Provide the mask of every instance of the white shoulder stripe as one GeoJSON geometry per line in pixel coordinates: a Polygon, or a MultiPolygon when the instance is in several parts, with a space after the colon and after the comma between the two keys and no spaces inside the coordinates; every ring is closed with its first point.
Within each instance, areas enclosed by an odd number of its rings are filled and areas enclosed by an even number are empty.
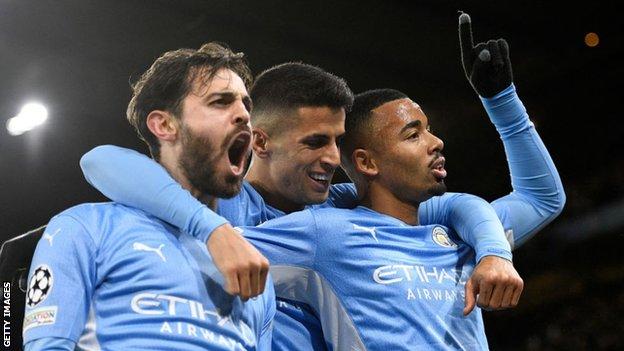
{"type": "Polygon", "coordinates": [[[301,267],[278,265],[271,265],[270,270],[274,283],[276,296],[287,299],[304,303],[309,305],[318,312],[326,342],[332,345],[335,350],[365,351],[366,349],[360,336],[353,322],[328,282],[315,271],[301,267]]]}
{"type": "Polygon", "coordinates": [[[75,350],[86,351],[100,351],[101,349],[100,345],[97,339],[96,331],[97,331],[96,325],[95,314],[95,310],[93,304],[91,304],[87,321],[85,327],[81,336],[79,339],[75,350]]]}

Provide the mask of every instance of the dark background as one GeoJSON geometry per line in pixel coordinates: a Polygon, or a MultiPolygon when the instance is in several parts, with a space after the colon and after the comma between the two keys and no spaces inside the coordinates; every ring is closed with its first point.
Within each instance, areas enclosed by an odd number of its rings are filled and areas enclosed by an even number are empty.
{"type": "Polygon", "coordinates": [[[183,47],[197,48],[204,42],[216,40],[228,43],[235,50],[245,52],[254,73],[288,60],[315,64],[345,78],[356,93],[373,88],[390,87],[405,91],[425,109],[436,133],[444,140],[450,190],[468,192],[493,200],[511,191],[502,145],[460,67],[457,33],[457,9],[471,13],[475,41],[504,37],[510,43],[515,85],[562,176],[568,200],[562,215],[514,254],[516,266],[525,279],[526,290],[517,310],[486,314],[486,326],[492,350],[623,349],[624,267],[619,251],[624,225],[624,165],[622,151],[624,125],[621,121],[623,36],[621,14],[612,2],[572,2],[484,1],[375,1],[324,2],[308,1],[56,1],[0,0],[0,143],[0,225],[0,242],[47,222],[52,215],[78,203],[106,200],[84,181],[78,163],[80,156],[98,144],[115,144],[147,152],[125,119],[125,109],[130,97],[129,82],[135,80],[162,52],[183,47]],[[50,113],[47,125],[20,136],[9,136],[3,123],[17,114],[24,103],[33,100],[45,103],[50,113]],[[585,46],[584,35],[594,31],[601,37],[598,47],[585,46]]]}

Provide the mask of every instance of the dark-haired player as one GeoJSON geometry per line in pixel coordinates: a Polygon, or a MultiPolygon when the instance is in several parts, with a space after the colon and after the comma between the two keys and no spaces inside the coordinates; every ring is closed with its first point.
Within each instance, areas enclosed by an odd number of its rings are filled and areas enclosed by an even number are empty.
{"type": "MultiPolygon", "coordinates": [[[[116,203],[81,204],[62,212],[51,220],[38,244],[31,266],[23,330],[25,350],[34,350],[269,350],[275,306],[273,287],[270,278],[265,292],[256,299],[246,301],[228,294],[204,243],[141,210],[116,203]]],[[[208,43],[198,50],[184,49],[168,52],[159,57],[134,87],[134,94],[129,107],[129,119],[137,121],[142,138],[153,141],[154,154],[160,164],[185,189],[213,206],[217,197],[227,197],[238,193],[243,179],[243,163],[250,141],[248,85],[251,77],[242,56],[214,43],[208,43]]],[[[262,256],[243,239],[250,249],[247,256],[262,256]]]]}
{"type": "MultiPolygon", "coordinates": [[[[252,90],[255,106],[252,116],[255,131],[254,160],[246,179],[255,179],[244,185],[244,194],[230,201],[222,201],[218,209],[237,225],[254,225],[304,206],[301,194],[315,189],[326,193],[328,177],[334,169],[338,152],[336,143],[342,132],[341,128],[328,128],[320,122],[299,124],[294,111],[307,104],[297,101],[302,105],[288,104],[291,91],[299,86],[310,88],[302,81],[296,82],[295,76],[283,74],[291,79],[270,79],[271,84],[264,84],[261,75],[252,90]],[[311,153],[319,155],[313,168],[297,170],[300,154],[306,155],[311,153]],[[268,132],[256,125],[262,122],[255,119],[256,115],[270,117],[265,123],[272,122],[283,128],[268,132]],[[264,178],[253,177],[254,167],[264,167],[264,178]],[[280,156],[275,158],[282,162],[273,162],[273,155],[280,156]],[[289,139],[290,134],[301,136],[289,139]],[[284,174],[294,175],[287,177],[280,177],[284,174]]],[[[464,41],[464,64],[470,82],[480,94],[484,94],[483,102],[505,145],[512,176],[513,193],[492,203],[509,234],[509,238],[517,247],[560,213],[564,201],[564,194],[556,169],[528,118],[511,82],[511,67],[505,51],[501,57],[499,46],[493,49],[495,61],[474,61],[483,48],[464,41]]],[[[210,220],[204,215],[197,215],[200,204],[179,192],[168,191],[175,188],[165,173],[134,152],[107,146],[99,148],[84,156],[82,165],[88,179],[106,195],[118,201],[143,208],[175,224],[199,237],[208,233],[210,220]],[[135,192],[135,183],[125,175],[130,170],[134,173],[161,179],[151,192],[135,192]]],[[[421,224],[441,223],[453,227],[460,233],[468,229],[479,230],[469,225],[461,227],[472,215],[473,209],[462,201],[475,201],[469,197],[449,194],[423,203],[419,208],[419,220],[421,224]]],[[[355,203],[354,188],[343,185],[329,187],[329,204],[344,206],[355,203]]],[[[291,324],[281,328],[278,322],[276,333],[299,332],[291,324]]]]}

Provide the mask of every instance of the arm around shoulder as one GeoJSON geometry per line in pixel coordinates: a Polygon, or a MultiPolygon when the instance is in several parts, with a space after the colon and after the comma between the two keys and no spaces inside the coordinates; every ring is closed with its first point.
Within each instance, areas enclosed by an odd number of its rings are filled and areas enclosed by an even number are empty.
{"type": "Polygon", "coordinates": [[[464,242],[475,249],[477,262],[487,255],[497,256],[508,260],[512,260],[511,248],[505,237],[502,225],[493,207],[486,201],[474,195],[459,193],[448,193],[435,197],[421,204],[419,208],[419,222],[424,225],[435,224],[441,224],[453,228],[464,242]]]}
{"type": "Polygon", "coordinates": [[[181,230],[204,242],[208,240],[209,236],[216,228],[225,224],[227,220],[214,212],[194,197],[170,176],[168,172],[154,160],[133,150],[110,145],[102,145],[91,150],[81,158],[80,164],[87,181],[106,196],[116,202],[142,210],[177,227],[181,230]]]}

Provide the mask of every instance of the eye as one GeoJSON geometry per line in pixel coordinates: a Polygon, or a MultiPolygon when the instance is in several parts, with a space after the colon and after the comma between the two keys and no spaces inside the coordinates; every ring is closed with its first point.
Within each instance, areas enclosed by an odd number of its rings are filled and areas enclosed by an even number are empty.
{"type": "Polygon", "coordinates": [[[243,103],[247,111],[247,112],[251,112],[253,108],[253,104],[251,99],[249,98],[244,98],[243,101],[243,103]]]}
{"type": "Polygon", "coordinates": [[[407,139],[418,139],[419,137],[419,133],[417,132],[414,132],[410,133],[407,137],[407,139]]]}
{"type": "Polygon", "coordinates": [[[214,105],[221,106],[229,104],[227,103],[229,102],[225,100],[227,99],[219,98],[221,99],[217,99],[210,102],[210,105],[214,105]]]}
{"type": "Polygon", "coordinates": [[[211,105],[219,107],[224,107],[230,105],[234,100],[234,98],[229,96],[220,96],[210,102],[210,106],[211,105]]]}
{"type": "Polygon", "coordinates": [[[320,148],[324,146],[328,143],[328,138],[324,137],[312,137],[304,139],[303,144],[313,149],[317,149],[320,148]]]}
{"type": "Polygon", "coordinates": [[[340,148],[344,140],[344,134],[339,136],[336,139],[336,145],[340,148]]]}
{"type": "Polygon", "coordinates": [[[306,142],[306,146],[307,145],[312,148],[318,148],[322,146],[323,146],[323,144],[320,140],[316,139],[314,140],[310,140],[306,142]]]}

